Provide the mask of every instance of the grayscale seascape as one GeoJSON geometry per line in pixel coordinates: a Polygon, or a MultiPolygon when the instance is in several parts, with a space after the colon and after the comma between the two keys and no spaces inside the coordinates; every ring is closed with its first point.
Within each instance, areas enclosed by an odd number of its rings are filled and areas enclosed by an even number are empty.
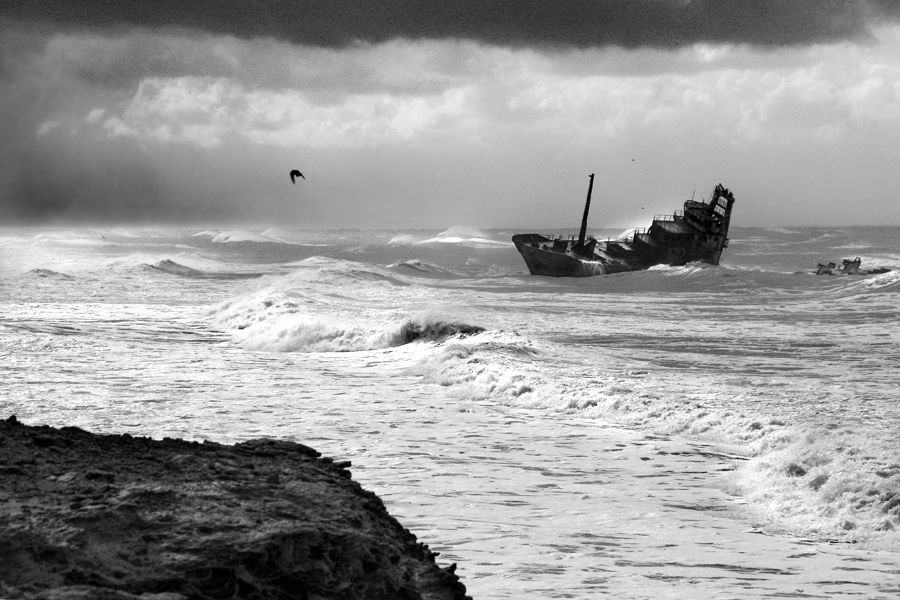
{"type": "Polygon", "coordinates": [[[730,600],[789,598],[897,600],[900,589],[900,0],[251,0],[59,1],[0,2],[0,600],[284,600],[517,600],[521,599],[730,600]]]}

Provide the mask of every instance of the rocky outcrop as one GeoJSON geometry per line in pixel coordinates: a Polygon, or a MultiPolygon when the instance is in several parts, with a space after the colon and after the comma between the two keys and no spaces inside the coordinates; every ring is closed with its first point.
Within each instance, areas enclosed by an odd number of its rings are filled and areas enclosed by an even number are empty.
{"type": "Polygon", "coordinates": [[[466,598],[465,588],[454,573],[455,567],[438,568],[434,554],[390,516],[378,497],[351,480],[347,462],[334,462],[308,446],[285,441],[255,440],[230,446],[207,442],[199,443],[167,438],[161,441],[127,435],[95,435],[76,428],[29,427],[11,418],[0,422],[0,598],[105,600],[268,599],[394,599],[453,600],[466,598]]]}

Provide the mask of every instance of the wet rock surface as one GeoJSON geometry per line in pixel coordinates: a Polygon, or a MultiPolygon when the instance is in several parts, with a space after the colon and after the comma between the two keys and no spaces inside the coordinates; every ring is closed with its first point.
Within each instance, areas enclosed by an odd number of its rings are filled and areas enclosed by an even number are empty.
{"type": "Polygon", "coordinates": [[[435,563],[435,555],[389,515],[380,499],[350,479],[349,463],[332,461],[311,448],[287,441],[255,440],[231,446],[171,439],[157,440],[121,435],[95,435],[76,428],[29,427],[11,418],[0,422],[0,598],[109,600],[258,599],[466,599],[465,588],[454,573],[455,564],[443,569],[435,563]]]}

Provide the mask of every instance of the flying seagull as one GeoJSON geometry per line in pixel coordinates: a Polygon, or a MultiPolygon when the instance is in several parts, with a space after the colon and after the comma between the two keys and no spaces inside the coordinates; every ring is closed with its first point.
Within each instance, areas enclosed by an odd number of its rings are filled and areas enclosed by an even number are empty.
{"type": "Polygon", "coordinates": [[[295,169],[290,172],[291,181],[295,184],[296,182],[296,177],[298,176],[301,178],[306,179],[304,175],[298,170],[295,169]]]}

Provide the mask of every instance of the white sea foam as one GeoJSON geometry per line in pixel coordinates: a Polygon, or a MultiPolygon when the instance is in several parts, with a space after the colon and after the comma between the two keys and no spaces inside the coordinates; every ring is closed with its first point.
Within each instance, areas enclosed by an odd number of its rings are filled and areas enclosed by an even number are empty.
{"type": "MultiPolygon", "coordinates": [[[[384,280],[391,286],[393,282],[376,268],[362,269],[358,263],[315,257],[298,263],[304,267],[284,276],[267,276],[248,286],[245,291],[233,299],[218,306],[211,314],[220,327],[231,331],[237,343],[247,349],[283,352],[344,352],[383,349],[418,341],[439,341],[449,337],[477,333],[481,328],[442,313],[422,310],[405,318],[397,319],[396,312],[389,310],[360,312],[357,298],[348,298],[334,293],[308,292],[310,281],[335,285],[335,291],[349,293],[342,288],[348,283],[360,279],[367,281],[384,280]]],[[[382,296],[370,288],[376,299],[382,296]]]]}
{"type": "Polygon", "coordinates": [[[455,244],[479,248],[509,247],[514,245],[511,241],[503,241],[487,239],[482,237],[464,237],[452,235],[441,235],[423,240],[417,243],[422,245],[435,244],[455,244]]]}
{"type": "Polygon", "coordinates": [[[864,433],[842,429],[795,427],[783,429],[766,440],[771,447],[761,451],[736,472],[733,488],[746,498],[751,509],[762,521],[776,524],[788,531],[836,539],[848,539],[861,542],[890,544],[900,521],[900,455],[882,450],[873,452],[864,433]]]}
{"type": "Polygon", "coordinates": [[[779,227],[773,227],[771,228],[766,228],[766,231],[786,235],[797,235],[803,232],[794,229],[779,227]]]}
{"type": "Polygon", "coordinates": [[[139,227],[115,227],[102,234],[109,239],[120,240],[138,241],[157,240],[167,240],[178,235],[178,230],[175,228],[167,228],[155,227],[151,228],[139,227]]]}
{"type": "Polygon", "coordinates": [[[387,245],[413,245],[418,243],[422,241],[423,237],[410,234],[399,234],[390,238],[387,245]]]}
{"type": "Polygon", "coordinates": [[[508,239],[508,234],[449,230],[450,243],[415,244],[438,237],[433,233],[247,231],[276,242],[210,245],[223,230],[146,232],[148,237],[106,234],[109,245],[77,242],[104,232],[91,230],[35,239],[38,231],[0,236],[0,357],[5,409],[37,421],[154,435],[177,435],[234,441],[268,434],[306,439],[323,450],[354,459],[354,476],[384,497],[396,514],[445,544],[443,556],[469,569],[469,577],[498,598],[545,596],[548,588],[576,597],[612,596],[713,597],[727,589],[738,595],[890,595],[900,524],[896,404],[900,283],[897,273],[858,277],[817,277],[808,273],[819,257],[838,257],[835,246],[858,238],[880,252],[863,255],[863,268],[899,265],[896,228],[761,233],[753,244],[732,243],[722,267],[666,267],[605,277],[570,279],[528,277],[514,249],[465,245],[464,239],[508,239]],[[293,246],[298,240],[325,244],[315,257],[293,246]],[[230,279],[251,270],[274,273],[249,282],[230,279]],[[585,572],[602,573],[602,583],[585,583],[585,572]],[[852,583],[830,576],[851,569],[852,583]],[[639,592],[627,594],[637,579],[644,583],[639,592]]]}
{"type": "Polygon", "coordinates": [[[513,246],[511,241],[494,239],[487,233],[474,228],[462,226],[453,226],[433,236],[428,236],[409,234],[401,234],[393,236],[388,243],[392,245],[457,245],[478,248],[504,248],[513,246]]]}
{"type": "Polygon", "coordinates": [[[229,230],[220,232],[210,239],[214,243],[228,243],[245,242],[266,243],[276,241],[259,232],[243,230],[229,230]]]}
{"type": "Polygon", "coordinates": [[[798,426],[767,415],[723,410],[705,402],[703,391],[684,394],[660,392],[660,381],[642,374],[611,376],[578,368],[556,369],[542,363],[552,351],[511,333],[488,332],[437,346],[412,368],[412,372],[460,397],[476,400],[490,400],[516,407],[588,414],[632,427],[649,428],[661,434],[682,436],[714,443],[724,452],[747,460],[737,460],[735,475],[731,478],[731,490],[745,497],[757,518],[769,524],[769,529],[822,538],[850,540],[878,545],[893,542],[892,532],[900,525],[900,454],[885,451],[866,453],[866,434],[848,430],[834,431],[828,426],[798,426]]]}
{"type": "Polygon", "coordinates": [[[836,284],[841,289],[851,294],[855,292],[866,293],[875,292],[881,294],[893,291],[900,292],[900,270],[892,270],[884,273],[872,275],[858,275],[836,276],[837,280],[836,284]]]}
{"type": "Polygon", "coordinates": [[[256,230],[238,229],[217,231],[211,230],[206,230],[192,234],[195,237],[206,236],[210,237],[212,243],[237,243],[241,242],[264,243],[297,244],[303,243],[296,239],[296,234],[286,231],[274,228],[269,228],[262,230],[256,230]]]}
{"type": "Polygon", "coordinates": [[[473,227],[462,225],[454,225],[439,233],[436,237],[467,238],[475,238],[484,239],[489,236],[483,231],[473,227]]]}
{"type": "Polygon", "coordinates": [[[481,331],[477,326],[418,316],[401,322],[374,325],[368,322],[329,318],[302,313],[294,303],[286,303],[279,306],[273,305],[275,314],[244,314],[228,323],[237,329],[232,332],[237,342],[246,349],[282,352],[351,352],[384,349],[419,341],[436,342],[455,336],[470,335],[481,331]]]}
{"type": "Polygon", "coordinates": [[[655,265],[650,267],[647,271],[655,272],[659,272],[669,276],[693,276],[715,268],[711,265],[700,262],[693,262],[682,266],[660,265],[655,265]]]}

